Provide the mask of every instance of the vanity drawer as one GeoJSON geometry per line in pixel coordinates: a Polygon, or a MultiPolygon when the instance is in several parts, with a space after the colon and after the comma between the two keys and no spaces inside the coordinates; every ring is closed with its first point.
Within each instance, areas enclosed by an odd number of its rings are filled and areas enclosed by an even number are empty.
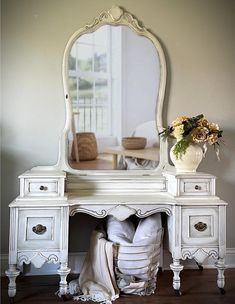
{"type": "Polygon", "coordinates": [[[191,195],[214,195],[212,180],[213,179],[181,179],[180,182],[180,195],[184,196],[191,195]]]}
{"type": "Polygon", "coordinates": [[[59,180],[57,179],[25,179],[24,188],[24,195],[29,196],[55,196],[59,195],[59,180]]]}
{"type": "Polygon", "coordinates": [[[19,176],[20,182],[20,198],[25,197],[60,197],[64,197],[64,189],[65,185],[66,173],[62,171],[46,170],[37,171],[35,170],[30,170],[19,176]]]}
{"type": "Polygon", "coordinates": [[[18,250],[33,249],[58,249],[60,246],[60,209],[35,209],[37,210],[29,209],[23,209],[19,211],[18,241],[18,250]]]}
{"type": "Polygon", "coordinates": [[[206,245],[204,244],[210,245],[218,243],[218,229],[219,225],[218,220],[218,208],[203,208],[194,207],[190,208],[182,208],[182,245],[206,245]]]}

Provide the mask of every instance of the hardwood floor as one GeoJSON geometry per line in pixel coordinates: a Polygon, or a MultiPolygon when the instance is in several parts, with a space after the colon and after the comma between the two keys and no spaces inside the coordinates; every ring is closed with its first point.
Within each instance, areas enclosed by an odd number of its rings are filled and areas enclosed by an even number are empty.
{"type": "MultiPolygon", "coordinates": [[[[231,304],[235,303],[235,269],[230,269],[226,270],[226,295],[221,295],[216,285],[216,270],[205,270],[201,271],[197,270],[184,270],[181,275],[182,296],[176,297],[172,288],[172,275],[171,271],[165,271],[162,273],[158,274],[156,294],[146,297],[121,295],[114,303],[117,304],[176,304],[192,304],[196,303],[201,304],[217,304],[222,303],[231,304]]],[[[58,298],[55,294],[58,289],[59,277],[57,276],[20,276],[17,280],[17,294],[15,298],[15,303],[28,304],[44,304],[48,303],[53,304],[62,302],[62,299],[58,298]]],[[[1,303],[5,304],[9,303],[7,292],[7,287],[8,281],[5,277],[1,279],[1,303]]],[[[71,299],[66,302],[69,303],[77,303],[71,299]]],[[[94,303],[92,302],[87,302],[87,304],[94,303]]]]}

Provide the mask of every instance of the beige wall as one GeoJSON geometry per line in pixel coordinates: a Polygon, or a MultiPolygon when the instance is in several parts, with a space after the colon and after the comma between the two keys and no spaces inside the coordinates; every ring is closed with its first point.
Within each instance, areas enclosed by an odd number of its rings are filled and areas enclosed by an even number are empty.
{"type": "MultiPolygon", "coordinates": [[[[1,206],[2,252],[6,253],[8,249],[8,231],[9,219],[8,204],[19,192],[18,174],[36,165],[47,165],[56,163],[59,135],[64,123],[64,107],[61,72],[62,56],[67,40],[74,31],[92,20],[100,11],[110,8],[114,3],[124,7],[136,16],[160,38],[166,53],[169,74],[166,101],[168,112],[164,119],[166,125],[176,116],[181,114],[192,115],[203,113],[211,120],[218,123],[224,130],[224,138],[226,143],[221,152],[221,162],[217,162],[214,154],[210,150],[202,163],[200,169],[218,176],[218,195],[230,203],[227,218],[227,247],[235,248],[234,222],[235,214],[235,71],[235,41],[234,37],[235,21],[235,0],[117,0],[113,1],[103,0],[3,0],[2,9],[2,86],[3,90],[2,145],[2,201],[1,206]]],[[[80,236],[76,232],[78,218],[81,226],[90,221],[95,225],[94,221],[80,215],[72,218],[73,232],[71,250],[76,251],[83,248],[78,247],[76,238],[80,236]]]]}

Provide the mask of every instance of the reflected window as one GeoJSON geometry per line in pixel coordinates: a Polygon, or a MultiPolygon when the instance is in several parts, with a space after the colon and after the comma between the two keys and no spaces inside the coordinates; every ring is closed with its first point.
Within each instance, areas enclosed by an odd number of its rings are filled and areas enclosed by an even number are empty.
{"type": "Polygon", "coordinates": [[[95,132],[97,136],[112,136],[112,130],[111,120],[112,116],[112,98],[111,94],[112,78],[112,49],[111,45],[112,39],[112,29],[108,26],[103,26],[92,34],[87,34],[80,37],[74,44],[70,54],[69,63],[69,86],[70,96],[75,117],[76,128],[78,132],[95,132]]]}

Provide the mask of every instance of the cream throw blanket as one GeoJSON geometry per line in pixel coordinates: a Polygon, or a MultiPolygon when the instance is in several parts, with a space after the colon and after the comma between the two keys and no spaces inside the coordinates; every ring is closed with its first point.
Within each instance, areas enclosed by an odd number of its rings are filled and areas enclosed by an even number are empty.
{"type": "Polygon", "coordinates": [[[114,254],[114,247],[113,242],[107,241],[105,238],[105,233],[102,231],[98,231],[94,230],[92,233],[90,243],[90,248],[86,256],[82,270],[78,280],[72,281],[69,285],[70,293],[74,294],[80,290],[83,295],[75,296],[73,300],[78,300],[87,301],[91,300],[97,302],[109,303],[119,297],[119,290],[116,283],[114,272],[113,258],[114,254]]]}

